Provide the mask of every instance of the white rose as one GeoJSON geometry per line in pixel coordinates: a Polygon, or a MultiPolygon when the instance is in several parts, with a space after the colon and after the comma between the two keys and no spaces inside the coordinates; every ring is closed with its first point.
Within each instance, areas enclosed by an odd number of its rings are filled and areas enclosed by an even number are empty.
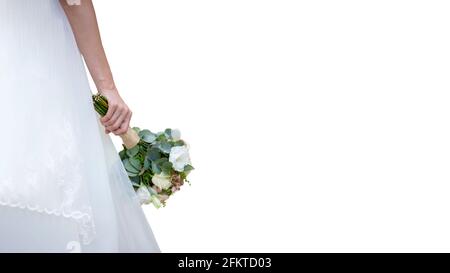
{"type": "Polygon", "coordinates": [[[163,173],[159,174],[155,174],[152,178],[152,181],[154,185],[155,185],[161,189],[167,189],[171,187],[172,185],[171,181],[169,176],[163,173]]]}
{"type": "Polygon", "coordinates": [[[176,141],[180,140],[181,136],[181,132],[177,129],[173,129],[172,131],[171,129],[171,136],[174,141],[176,141]]]}
{"type": "Polygon", "coordinates": [[[176,147],[172,147],[170,153],[169,157],[169,161],[172,163],[174,171],[175,170],[181,172],[183,171],[185,166],[191,163],[190,160],[188,148],[185,146],[174,146],[176,147]]]}
{"type": "Polygon", "coordinates": [[[151,201],[151,195],[149,191],[146,186],[142,185],[141,185],[136,192],[136,193],[139,198],[141,204],[149,204],[151,201]]]}

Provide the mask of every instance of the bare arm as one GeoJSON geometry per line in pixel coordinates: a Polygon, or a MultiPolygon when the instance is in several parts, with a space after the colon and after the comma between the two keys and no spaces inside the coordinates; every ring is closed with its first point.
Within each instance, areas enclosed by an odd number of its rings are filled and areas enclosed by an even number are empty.
{"type": "Polygon", "coordinates": [[[105,127],[105,133],[112,132],[117,135],[125,133],[128,129],[132,113],[120,96],[114,82],[112,74],[102,43],[97,22],[95,11],[91,0],[83,0],[81,5],[69,6],[65,0],[60,0],[60,3],[64,10],[72,28],[79,49],[84,59],[98,91],[102,94],[107,97],[109,104],[109,108],[107,114],[100,120],[105,127]]]}

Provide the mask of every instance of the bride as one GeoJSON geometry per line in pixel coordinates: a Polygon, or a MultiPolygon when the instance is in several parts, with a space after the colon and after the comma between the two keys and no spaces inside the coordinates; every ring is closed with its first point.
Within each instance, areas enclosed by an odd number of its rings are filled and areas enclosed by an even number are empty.
{"type": "Polygon", "coordinates": [[[132,113],[121,97],[115,85],[101,42],[92,0],[50,0],[0,0],[0,96],[2,103],[0,109],[2,156],[0,167],[0,252],[160,252],[159,248],[111,139],[109,134],[122,135],[128,128],[132,113]],[[89,71],[98,91],[109,99],[110,107],[106,116],[100,119],[92,105],[90,89],[85,69],[84,61],[89,71]]]}

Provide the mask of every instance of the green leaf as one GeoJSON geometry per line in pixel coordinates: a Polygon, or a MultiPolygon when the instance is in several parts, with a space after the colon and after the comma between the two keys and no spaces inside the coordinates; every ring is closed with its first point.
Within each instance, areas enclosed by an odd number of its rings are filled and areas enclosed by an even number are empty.
{"type": "Polygon", "coordinates": [[[173,167],[171,162],[165,161],[167,162],[162,163],[161,165],[161,169],[164,173],[169,174],[171,174],[173,170],[173,167]]]}
{"type": "Polygon", "coordinates": [[[183,140],[179,140],[174,142],[173,143],[174,148],[176,146],[181,146],[185,145],[185,142],[183,140]]]}
{"type": "Polygon", "coordinates": [[[140,182],[140,180],[139,176],[132,176],[131,178],[130,176],[130,181],[131,181],[133,185],[135,185],[139,186],[140,182]]]}
{"type": "Polygon", "coordinates": [[[157,163],[156,162],[152,162],[151,166],[152,170],[152,172],[156,174],[160,174],[161,173],[161,169],[157,163]]]}
{"type": "Polygon", "coordinates": [[[147,170],[149,169],[151,165],[151,160],[150,162],[149,158],[147,158],[144,160],[144,164],[143,168],[146,170],[147,170]]]}
{"type": "Polygon", "coordinates": [[[189,172],[195,169],[194,168],[193,166],[188,164],[188,166],[187,164],[184,168],[184,172],[189,172]]]}
{"type": "Polygon", "coordinates": [[[157,134],[157,136],[156,140],[159,141],[166,141],[167,139],[167,138],[164,132],[161,132],[157,134]]]}
{"type": "Polygon", "coordinates": [[[155,136],[157,135],[152,134],[148,134],[150,135],[144,135],[142,138],[145,142],[150,143],[156,142],[155,141],[157,137],[155,136]]]}
{"type": "Polygon", "coordinates": [[[137,169],[136,171],[135,169],[130,163],[128,158],[127,158],[123,160],[123,164],[126,170],[130,172],[134,172],[137,173],[137,169]]]}
{"type": "Polygon", "coordinates": [[[159,149],[164,153],[169,154],[171,150],[172,146],[172,144],[168,142],[161,142],[158,146],[159,149]]]}
{"type": "Polygon", "coordinates": [[[161,154],[159,149],[157,148],[153,147],[149,149],[147,153],[147,158],[152,161],[153,161],[157,160],[161,158],[161,154]]]}
{"type": "Polygon", "coordinates": [[[129,158],[126,158],[123,162],[124,166],[127,171],[127,172],[137,174],[139,173],[139,169],[136,169],[131,163],[129,158]]]}
{"type": "Polygon", "coordinates": [[[170,128],[166,128],[168,129],[165,129],[164,134],[165,134],[167,138],[171,138],[171,134],[172,130],[170,128]]]}
{"type": "Polygon", "coordinates": [[[166,157],[162,157],[154,162],[157,163],[155,164],[161,165],[165,162],[168,162],[168,158],[166,157]]]}
{"type": "Polygon", "coordinates": [[[123,160],[127,157],[125,148],[123,151],[122,149],[119,153],[119,156],[121,160],[123,160]]]}
{"type": "Polygon", "coordinates": [[[147,184],[145,185],[150,185],[150,183],[152,176],[150,172],[151,171],[145,171],[141,177],[143,183],[147,184]]]}
{"type": "Polygon", "coordinates": [[[127,150],[126,153],[130,158],[134,157],[139,151],[140,147],[141,146],[137,145],[132,148],[127,150]]]}
{"type": "Polygon", "coordinates": [[[151,133],[151,131],[147,129],[143,129],[145,130],[142,130],[138,133],[139,137],[142,137],[143,135],[151,133]]]}
{"type": "Polygon", "coordinates": [[[127,169],[127,173],[129,177],[137,177],[138,175],[138,173],[129,172],[127,169]]]}
{"type": "Polygon", "coordinates": [[[141,131],[140,130],[139,134],[138,134],[141,139],[148,143],[152,143],[156,140],[157,136],[157,135],[151,132],[150,130],[146,129],[141,131]]]}
{"type": "Polygon", "coordinates": [[[141,170],[142,166],[141,162],[139,162],[141,161],[135,158],[131,158],[130,157],[129,162],[138,172],[141,170]]]}

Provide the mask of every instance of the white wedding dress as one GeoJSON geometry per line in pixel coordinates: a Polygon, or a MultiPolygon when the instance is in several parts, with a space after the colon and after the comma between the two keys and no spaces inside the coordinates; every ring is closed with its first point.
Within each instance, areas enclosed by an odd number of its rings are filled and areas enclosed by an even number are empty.
{"type": "Polygon", "coordinates": [[[2,156],[0,168],[0,252],[159,252],[160,250],[110,137],[106,134],[92,105],[91,94],[83,61],[75,42],[71,28],[58,0],[0,0],[0,121],[3,130],[0,136],[2,156]]]}

